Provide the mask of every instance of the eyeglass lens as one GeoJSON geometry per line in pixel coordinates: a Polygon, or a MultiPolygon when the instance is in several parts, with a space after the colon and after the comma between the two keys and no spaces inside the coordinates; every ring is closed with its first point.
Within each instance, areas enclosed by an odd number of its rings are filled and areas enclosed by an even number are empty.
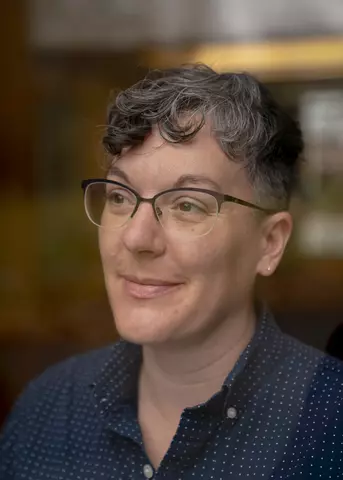
{"type": "MultiPolygon", "coordinates": [[[[155,214],[163,228],[169,233],[178,235],[199,236],[206,234],[212,229],[218,213],[218,204],[216,198],[207,193],[188,190],[175,190],[177,191],[166,192],[158,196],[155,201],[155,214]]],[[[85,197],[85,203],[86,211],[91,221],[98,226],[113,230],[121,227],[130,219],[136,208],[137,198],[131,191],[119,185],[103,182],[95,182],[87,186],[85,197]]]]}

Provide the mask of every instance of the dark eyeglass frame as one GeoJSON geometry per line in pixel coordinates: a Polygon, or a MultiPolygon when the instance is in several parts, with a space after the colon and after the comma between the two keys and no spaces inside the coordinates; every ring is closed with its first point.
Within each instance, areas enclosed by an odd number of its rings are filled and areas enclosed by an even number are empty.
{"type": "Polygon", "coordinates": [[[184,187],[168,189],[158,193],[152,197],[148,198],[142,197],[140,194],[130,187],[120,182],[102,178],[93,178],[89,179],[86,179],[81,182],[81,187],[83,190],[85,197],[88,186],[94,183],[100,183],[116,185],[126,189],[132,193],[136,197],[137,201],[136,205],[130,217],[133,218],[137,211],[141,203],[151,203],[156,218],[158,221],[158,215],[155,207],[157,199],[161,196],[168,193],[184,191],[191,191],[209,194],[216,199],[218,206],[218,215],[220,212],[221,207],[224,202],[230,202],[258,210],[270,215],[277,213],[281,210],[279,210],[264,208],[252,203],[227,194],[223,194],[212,190],[194,187],[184,187]]]}

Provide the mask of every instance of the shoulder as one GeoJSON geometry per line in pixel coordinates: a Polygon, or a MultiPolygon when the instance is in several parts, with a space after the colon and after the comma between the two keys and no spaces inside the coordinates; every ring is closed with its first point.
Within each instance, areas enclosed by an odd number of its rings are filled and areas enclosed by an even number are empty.
{"type": "Polygon", "coordinates": [[[293,362],[292,377],[289,382],[288,397],[292,399],[288,404],[288,418],[294,421],[291,440],[285,452],[283,463],[295,469],[297,464],[302,465],[304,470],[318,473],[325,463],[336,469],[336,459],[342,454],[343,430],[343,362],[336,359],[318,350],[289,337],[286,339],[289,349],[289,354],[286,364],[293,362]]]}
{"type": "Polygon", "coordinates": [[[46,369],[45,371],[30,382],[19,399],[21,402],[26,398],[28,399],[37,395],[44,395],[45,398],[50,397],[60,397],[64,395],[80,393],[92,383],[104,364],[106,364],[113,354],[115,350],[115,345],[111,345],[95,350],[73,356],[66,359],[46,369]]]}
{"type": "Polygon", "coordinates": [[[343,362],[334,358],[319,350],[303,343],[296,339],[287,335],[283,334],[286,354],[284,360],[285,364],[292,369],[294,377],[302,377],[307,379],[306,383],[307,387],[308,399],[315,401],[320,401],[324,399],[328,403],[343,403],[343,362]]]}
{"type": "Polygon", "coordinates": [[[287,334],[283,333],[280,335],[282,335],[286,351],[293,360],[298,362],[313,363],[320,365],[324,372],[325,371],[330,372],[339,376],[343,374],[343,362],[318,349],[306,344],[299,340],[287,334]]]}
{"type": "Polygon", "coordinates": [[[53,416],[56,411],[61,412],[67,405],[69,409],[83,399],[90,398],[89,391],[90,386],[97,373],[108,360],[111,356],[115,347],[114,345],[74,356],[50,367],[34,379],[27,385],[22,393],[17,400],[5,424],[4,432],[15,429],[17,425],[21,425],[29,423],[41,422],[43,416],[46,418],[53,416]]]}
{"type": "Polygon", "coordinates": [[[116,344],[70,357],[52,366],[47,369],[30,383],[28,387],[41,388],[51,384],[55,386],[61,386],[77,388],[82,388],[92,383],[99,371],[109,360],[116,351],[116,344]]]}
{"type": "Polygon", "coordinates": [[[0,436],[0,457],[4,460],[0,465],[0,477],[11,478],[19,464],[25,463],[31,452],[38,444],[43,437],[52,449],[62,450],[65,437],[72,429],[76,421],[85,422],[93,417],[91,386],[92,380],[113,355],[114,346],[110,346],[84,354],[74,356],[49,368],[28,385],[18,399],[5,423],[0,436]]]}

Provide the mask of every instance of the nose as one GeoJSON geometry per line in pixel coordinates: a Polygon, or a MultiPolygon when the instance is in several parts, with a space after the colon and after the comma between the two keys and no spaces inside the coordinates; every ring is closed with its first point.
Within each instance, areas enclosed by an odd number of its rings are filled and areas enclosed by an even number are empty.
{"type": "Polygon", "coordinates": [[[164,253],[165,247],[165,237],[163,229],[156,217],[152,205],[144,202],[140,204],[138,209],[133,217],[129,219],[124,227],[122,240],[127,249],[133,254],[144,253],[149,253],[153,256],[158,256],[164,253]]]}

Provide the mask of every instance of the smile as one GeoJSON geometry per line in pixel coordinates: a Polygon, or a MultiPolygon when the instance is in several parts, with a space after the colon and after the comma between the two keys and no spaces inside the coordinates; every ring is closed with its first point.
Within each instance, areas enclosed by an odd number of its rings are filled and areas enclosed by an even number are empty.
{"type": "Polygon", "coordinates": [[[170,293],[174,291],[180,287],[181,283],[164,283],[160,281],[154,280],[144,280],[140,281],[126,278],[124,278],[124,284],[126,292],[132,297],[139,299],[150,299],[165,295],[170,293]]]}

